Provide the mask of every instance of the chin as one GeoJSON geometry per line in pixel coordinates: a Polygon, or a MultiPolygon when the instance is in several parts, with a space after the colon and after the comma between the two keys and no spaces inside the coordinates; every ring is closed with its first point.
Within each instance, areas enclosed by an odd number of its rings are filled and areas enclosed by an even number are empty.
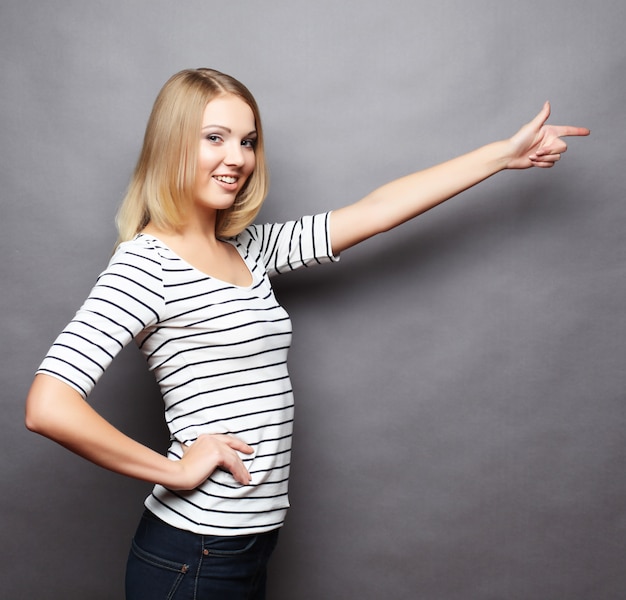
{"type": "Polygon", "coordinates": [[[233,207],[236,197],[230,198],[222,198],[218,199],[214,198],[209,199],[205,199],[199,198],[196,202],[198,206],[203,209],[222,210],[227,210],[233,207]]]}

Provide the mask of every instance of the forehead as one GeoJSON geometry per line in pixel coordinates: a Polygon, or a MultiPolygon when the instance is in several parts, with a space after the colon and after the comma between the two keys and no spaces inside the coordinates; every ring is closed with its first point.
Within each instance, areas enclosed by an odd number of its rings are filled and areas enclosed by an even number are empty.
{"type": "Polygon", "coordinates": [[[211,100],[206,106],[203,114],[202,127],[214,125],[225,127],[234,131],[243,130],[248,133],[255,129],[255,119],[252,110],[248,104],[239,97],[231,95],[224,95],[211,100]]]}

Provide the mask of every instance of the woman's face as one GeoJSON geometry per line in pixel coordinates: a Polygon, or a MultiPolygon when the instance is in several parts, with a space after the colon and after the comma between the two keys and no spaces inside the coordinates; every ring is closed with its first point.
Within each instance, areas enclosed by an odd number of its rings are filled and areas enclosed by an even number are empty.
{"type": "Polygon", "coordinates": [[[255,150],[257,135],[254,115],[250,107],[237,96],[225,95],[214,99],[207,104],[203,117],[200,144],[194,189],[194,201],[199,208],[216,210],[230,208],[256,165],[255,150]]]}

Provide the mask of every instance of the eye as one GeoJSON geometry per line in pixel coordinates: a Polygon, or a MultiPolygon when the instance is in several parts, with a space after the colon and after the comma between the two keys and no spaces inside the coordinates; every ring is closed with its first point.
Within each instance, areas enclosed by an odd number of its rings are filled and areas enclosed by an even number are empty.
{"type": "Polygon", "coordinates": [[[247,148],[254,149],[255,149],[256,145],[256,139],[246,139],[242,140],[241,145],[247,148]]]}
{"type": "Polygon", "coordinates": [[[220,136],[216,134],[209,134],[204,137],[210,142],[213,143],[219,143],[224,140],[222,140],[221,136],[220,136]]]}

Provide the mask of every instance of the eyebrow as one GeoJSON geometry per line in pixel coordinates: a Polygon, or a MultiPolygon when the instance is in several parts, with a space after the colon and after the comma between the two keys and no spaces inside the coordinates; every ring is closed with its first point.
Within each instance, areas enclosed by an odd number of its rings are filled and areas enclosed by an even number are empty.
{"type": "MultiPolygon", "coordinates": [[[[204,131],[208,129],[218,129],[226,132],[230,134],[232,134],[232,130],[229,128],[221,125],[215,124],[211,124],[202,127],[202,131],[204,131]]],[[[255,136],[257,135],[257,131],[255,130],[250,131],[245,137],[255,136]]]]}

